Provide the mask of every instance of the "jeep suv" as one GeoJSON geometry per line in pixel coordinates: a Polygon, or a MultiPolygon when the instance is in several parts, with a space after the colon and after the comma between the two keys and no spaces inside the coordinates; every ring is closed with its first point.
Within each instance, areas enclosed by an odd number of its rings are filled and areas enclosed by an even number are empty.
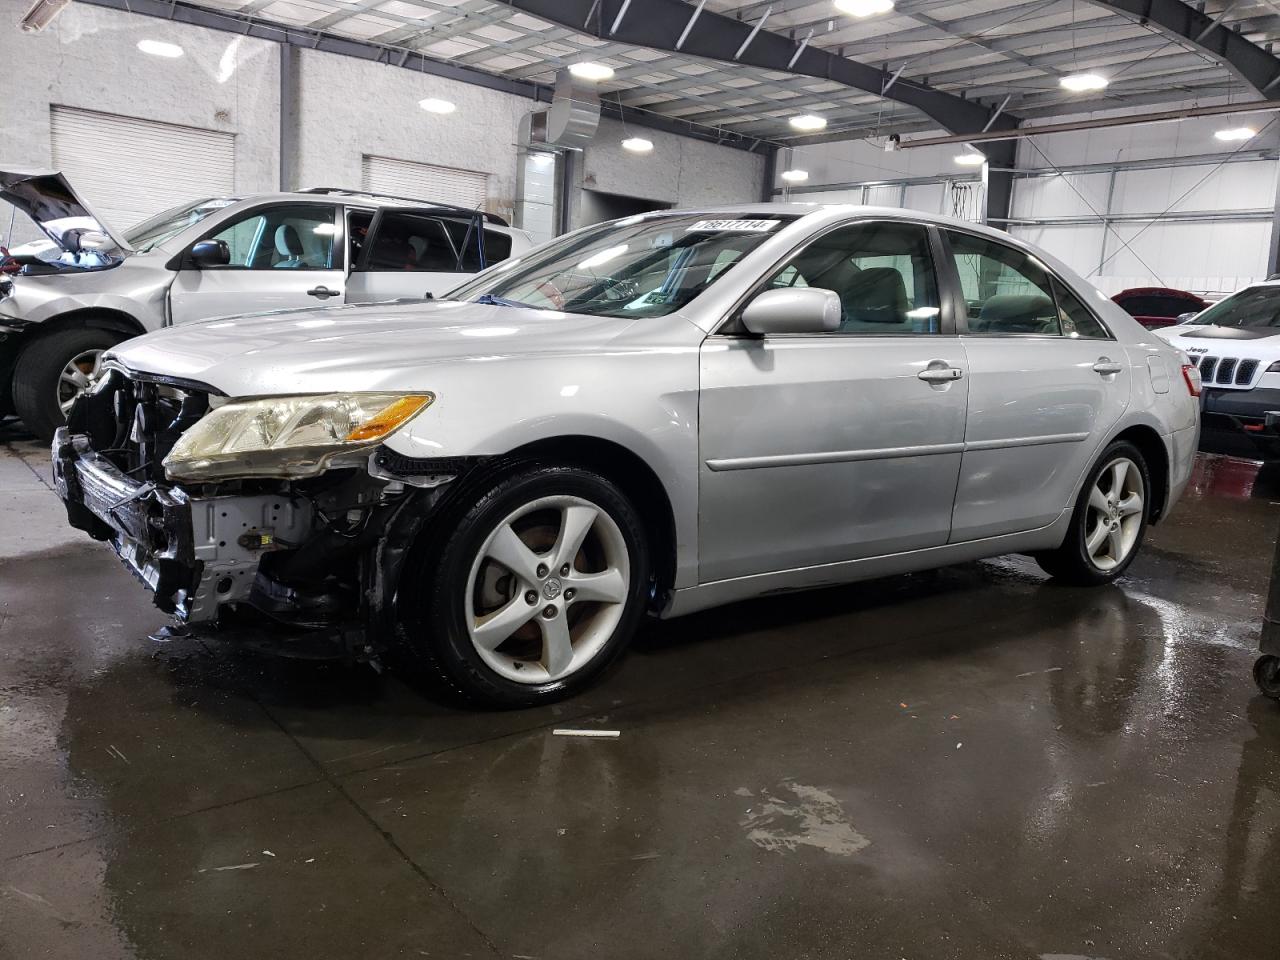
{"type": "Polygon", "coordinates": [[[455,287],[463,276],[524,251],[531,245],[529,236],[494,215],[455,206],[328,188],[237,198],[201,198],[159,214],[127,230],[117,231],[97,218],[61,174],[0,173],[0,196],[30,217],[48,239],[0,253],[0,416],[15,411],[33,432],[47,441],[93,376],[103,352],[121,341],[165,326],[224,315],[322,305],[425,298],[455,287]]]}

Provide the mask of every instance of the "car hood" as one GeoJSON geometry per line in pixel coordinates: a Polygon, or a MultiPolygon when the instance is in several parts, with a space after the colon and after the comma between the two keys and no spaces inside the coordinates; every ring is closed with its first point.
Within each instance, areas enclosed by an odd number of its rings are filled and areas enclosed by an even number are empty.
{"type": "Polygon", "coordinates": [[[578,355],[606,348],[637,322],[633,320],[453,301],[420,301],[284,311],[217,319],[168,328],[128,341],[107,355],[130,370],[207,384],[231,397],[371,390],[431,390],[432,366],[445,362],[475,364],[477,373],[495,361],[524,357],[578,355]]]}
{"type": "Polygon", "coordinates": [[[65,252],[75,254],[86,251],[110,255],[123,255],[133,251],[131,246],[93,213],[87,204],[74,190],[63,174],[55,172],[35,173],[0,171],[0,197],[25,213],[51,241],[65,252]]]}
{"type": "Polygon", "coordinates": [[[1244,359],[1272,360],[1280,358],[1280,328],[1258,327],[1233,327],[1210,325],[1181,325],[1151,331],[1171,345],[1190,354],[1228,356],[1244,359]]]}

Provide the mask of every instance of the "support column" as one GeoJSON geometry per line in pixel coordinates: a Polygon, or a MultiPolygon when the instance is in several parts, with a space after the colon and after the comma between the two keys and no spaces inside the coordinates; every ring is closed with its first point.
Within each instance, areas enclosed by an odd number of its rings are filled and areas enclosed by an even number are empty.
{"type": "Polygon", "coordinates": [[[279,57],[279,134],[278,138],[279,156],[279,189],[284,192],[298,189],[298,159],[300,147],[300,115],[298,98],[299,82],[299,50],[290,43],[282,43],[278,45],[279,57]]]}
{"type": "Polygon", "coordinates": [[[1280,162],[1277,162],[1277,178],[1276,189],[1271,226],[1271,231],[1267,264],[1267,277],[1280,272],[1280,162]]]}
{"type": "Polygon", "coordinates": [[[760,199],[764,202],[772,202],[776,177],[779,148],[774,146],[765,146],[765,161],[763,171],[761,194],[760,199]]]}
{"type": "Polygon", "coordinates": [[[1011,207],[1013,184],[1013,175],[1010,171],[1015,167],[1017,152],[1017,140],[990,142],[981,146],[989,161],[983,168],[985,203],[984,201],[983,222],[1007,231],[1011,207]]]}

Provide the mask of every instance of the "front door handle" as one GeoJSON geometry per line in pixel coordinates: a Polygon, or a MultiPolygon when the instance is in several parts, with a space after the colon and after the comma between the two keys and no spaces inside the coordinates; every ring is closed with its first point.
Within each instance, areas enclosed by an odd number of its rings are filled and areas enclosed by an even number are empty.
{"type": "Polygon", "coordinates": [[[919,379],[929,383],[944,383],[958,380],[962,378],[964,372],[959,368],[947,366],[943,367],[929,367],[916,374],[919,379]]]}
{"type": "Polygon", "coordinates": [[[340,295],[340,291],[335,290],[331,290],[324,286],[318,286],[305,292],[309,295],[322,299],[327,299],[331,297],[340,295]]]}
{"type": "Polygon", "coordinates": [[[1100,358],[1092,367],[1094,371],[1103,376],[1117,374],[1123,370],[1123,363],[1112,361],[1105,356],[1100,358]]]}

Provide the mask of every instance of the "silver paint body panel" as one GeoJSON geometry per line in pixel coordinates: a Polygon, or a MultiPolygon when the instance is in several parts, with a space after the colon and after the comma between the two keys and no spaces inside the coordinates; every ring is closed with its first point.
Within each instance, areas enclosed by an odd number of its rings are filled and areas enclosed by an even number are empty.
{"type": "Polygon", "coordinates": [[[412,457],[491,456],[546,439],[588,437],[619,444],[646,462],[665,489],[675,520],[675,578],[669,616],[759,594],[877,576],[1014,551],[1046,549],[1060,544],[1078,491],[1100,448],[1126,427],[1143,424],[1161,437],[1172,463],[1167,511],[1187,483],[1198,431],[1198,404],[1178,386],[1164,394],[1152,389],[1148,357],[1159,357],[1175,372],[1181,357],[1061,263],[997,231],[907,211],[800,204],[724,207],[736,214],[787,212],[802,216],[770,236],[679,312],[663,317],[631,320],[459,302],[347,306],[196,323],[139,338],[115,350],[127,367],[205,382],[233,397],[370,390],[432,391],[437,403],[387,440],[389,448],[412,457]],[[1116,339],[799,335],[739,338],[715,333],[780,259],[834,225],[863,218],[939,223],[982,233],[1036,255],[1103,318],[1116,339]],[[961,378],[941,385],[917,377],[934,360],[962,370],[961,378]],[[1102,376],[1091,368],[1102,355],[1123,363],[1121,372],[1102,376]]]}

